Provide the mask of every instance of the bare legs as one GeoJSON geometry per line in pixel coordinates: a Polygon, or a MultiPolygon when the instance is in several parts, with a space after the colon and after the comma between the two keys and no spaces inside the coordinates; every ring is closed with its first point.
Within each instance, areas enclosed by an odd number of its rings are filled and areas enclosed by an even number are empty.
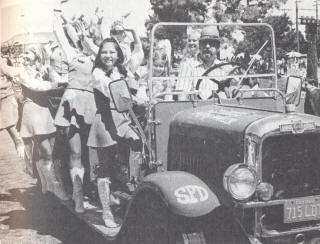
{"type": "Polygon", "coordinates": [[[73,194],[72,199],[74,200],[75,204],[75,211],[79,213],[83,213],[84,211],[83,200],[83,186],[84,168],[81,161],[81,137],[79,131],[71,127],[67,129],[67,132],[69,140],[68,143],[70,151],[69,162],[70,170],[70,174],[73,186],[73,194]]]}
{"type": "Polygon", "coordinates": [[[53,192],[56,196],[62,200],[68,200],[68,197],[64,190],[62,182],[59,182],[56,177],[53,165],[52,156],[54,140],[55,140],[54,136],[52,135],[37,136],[34,138],[35,142],[38,146],[39,150],[39,159],[36,164],[41,182],[42,186],[42,192],[45,193],[48,191],[53,192]]]}
{"type": "Polygon", "coordinates": [[[24,155],[25,169],[28,174],[33,177],[35,176],[34,173],[34,143],[32,139],[33,138],[23,138],[24,150],[24,155]]]}
{"type": "Polygon", "coordinates": [[[24,146],[23,141],[18,132],[15,125],[14,126],[8,127],[7,130],[14,143],[19,157],[22,159],[24,158],[24,146]]]}

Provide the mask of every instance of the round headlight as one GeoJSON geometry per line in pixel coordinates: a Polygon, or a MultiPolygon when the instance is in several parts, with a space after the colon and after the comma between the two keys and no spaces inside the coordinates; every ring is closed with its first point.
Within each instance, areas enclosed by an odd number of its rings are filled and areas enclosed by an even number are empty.
{"type": "Polygon", "coordinates": [[[231,165],[227,170],[224,175],[224,186],[226,190],[230,193],[232,197],[238,200],[243,200],[247,199],[252,196],[255,192],[257,184],[257,181],[255,172],[243,164],[237,164],[235,165],[231,165]]]}

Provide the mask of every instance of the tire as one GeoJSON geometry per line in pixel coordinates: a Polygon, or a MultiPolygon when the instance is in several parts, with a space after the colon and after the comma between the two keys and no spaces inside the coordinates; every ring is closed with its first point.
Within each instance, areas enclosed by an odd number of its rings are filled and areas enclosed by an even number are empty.
{"type": "Polygon", "coordinates": [[[200,244],[206,244],[204,235],[194,230],[190,220],[186,221],[186,218],[175,215],[170,211],[163,198],[159,193],[150,188],[144,190],[137,195],[135,197],[129,208],[124,224],[119,234],[119,238],[116,243],[127,244],[182,244],[186,243],[193,244],[195,243],[200,244]]]}
{"type": "Polygon", "coordinates": [[[170,211],[163,196],[152,188],[146,188],[135,196],[128,209],[123,226],[118,236],[116,243],[127,244],[216,244],[251,244],[244,231],[237,221],[228,212],[225,208],[221,207],[217,208],[207,215],[193,218],[176,215],[170,211]]]}
{"type": "Polygon", "coordinates": [[[152,244],[150,243],[159,244],[170,243],[171,234],[169,229],[168,222],[169,212],[167,207],[164,202],[159,195],[149,190],[145,190],[137,195],[135,197],[131,203],[125,219],[124,224],[119,234],[120,238],[119,243],[126,244],[152,244]]]}

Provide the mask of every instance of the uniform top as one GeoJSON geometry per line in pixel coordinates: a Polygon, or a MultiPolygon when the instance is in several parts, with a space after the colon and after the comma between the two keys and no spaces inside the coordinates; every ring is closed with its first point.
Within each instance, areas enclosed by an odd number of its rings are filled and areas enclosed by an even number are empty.
{"type": "Polygon", "coordinates": [[[48,73],[49,67],[44,66],[40,69],[33,67],[28,66],[20,67],[15,67],[9,66],[3,63],[2,62],[1,67],[3,73],[14,79],[22,85],[22,93],[26,99],[24,101],[32,101],[36,103],[40,104],[47,107],[48,98],[45,92],[46,91],[57,88],[57,83],[49,81],[49,77],[48,73]]]}
{"type": "Polygon", "coordinates": [[[121,79],[122,77],[122,76],[119,72],[117,67],[114,67],[110,75],[111,76],[107,76],[105,72],[101,69],[99,68],[95,68],[92,74],[93,74],[93,87],[101,92],[107,97],[111,98],[109,87],[109,83],[115,80],[121,79]]]}
{"type": "Polygon", "coordinates": [[[69,64],[69,72],[68,76],[69,82],[68,88],[82,89],[91,90],[92,88],[92,77],[93,57],[89,56],[80,55],[74,58],[73,58],[69,64]]]}
{"type": "MultiPolygon", "coordinates": [[[[112,101],[110,92],[109,88],[109,84],[110,82],[124,78],[122,74],[121,75],[117,67],[114,67],[110,75],[111,76],[107,76],[105,72],[101,69],[99,68],[95,68],[92,74],[93,76],[93,80],[92,84],[94,88],[98,90],[111,100],[111,107],[114,107],[113,101],[112,101]]],[[[138,85],[137,81],[133,78],[133,74],[132,73],[128,71],[127,77],[125,79],[127,82],[129,89],[134,89],[138,90],[138,85]]]]}

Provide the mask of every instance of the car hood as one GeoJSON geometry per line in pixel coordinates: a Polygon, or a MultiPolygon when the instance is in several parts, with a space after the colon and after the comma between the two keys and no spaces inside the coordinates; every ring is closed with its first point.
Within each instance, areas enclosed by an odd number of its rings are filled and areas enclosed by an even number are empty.
{"type": "Polygon", "coordinates": [[[266,117],[274,115],[275,113],[281,115],[281,113],[243,108],[230,106],[216,105],[207,105],[209,106],[204,106],[194,109],[187,110],[177,113],[171,123],[170,132],[171,135],[184,135],[206,139],[217,139],[220,137],[224,140],[228,139],[236,143],[236,142],[243,141],[244,133],[247,127],[253,122],[266,117]]]}
{"type": "Polygon", "coordinates": [[[257,120],[251,123],[247,128],[246,133],[253,134],[258,137],[261,138],[268,133],[280,131],[280,126],[282,131],[296,134],[301,133],[312,130],[320,129],[320,117],[312,115],[307,114],[295,113],[288,113],[286,114],[274,114],[270,116],[257,120]]]}

